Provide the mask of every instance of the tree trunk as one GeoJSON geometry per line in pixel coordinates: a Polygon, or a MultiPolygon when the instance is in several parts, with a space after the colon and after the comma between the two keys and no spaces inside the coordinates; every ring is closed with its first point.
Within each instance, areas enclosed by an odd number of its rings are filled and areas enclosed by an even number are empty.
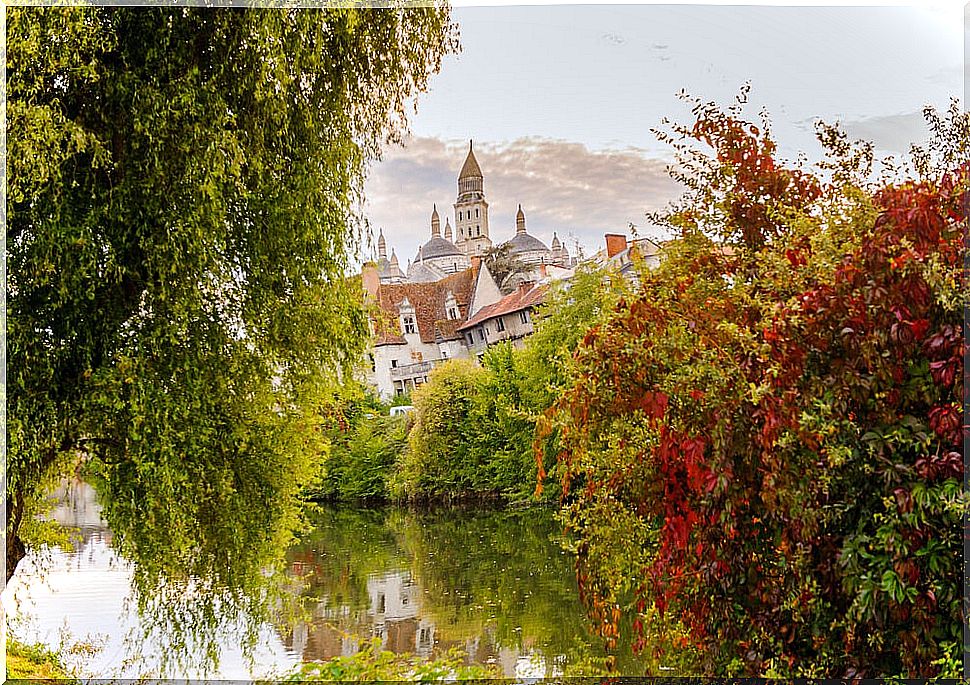
{"type": "Polygon", "coordinates": [[[6,501],[7,516],[6,545],[6,583],[8,583],[13,575],[19,562],[26,556],[26,548],[19,536],[19,529],[24,509],[24,499],[22,493],[16,493],[15,497],[8,494],[6,501]]]}

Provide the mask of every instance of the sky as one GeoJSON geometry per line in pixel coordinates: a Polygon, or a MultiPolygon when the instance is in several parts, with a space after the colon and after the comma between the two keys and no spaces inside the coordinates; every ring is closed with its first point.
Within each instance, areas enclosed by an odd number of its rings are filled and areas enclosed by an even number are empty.
{"type": "Polygon", "coordinates": [[[530,233],[549,244],[555,231],[573,254],[580,245],[588,255],[603,247],[605,233],[630,233],[632,223],[640,235],[662,238],[645,213],[662,209],[680,193],[667,174],[672,152],[651,133],[665,118],[688,124],[690,105],[676,96],[681,91],[728,106],[746,81],[751,87],[745,115],[756,121],[762,108],[768,112],[781,155],[792,160],[801,152],[814,161],[821,151],[814,135],[814,121],[840,122],[852,137],[873,141],[880,152],[899,155],[926,137],[921,111],[927,104],[942,109],[964,92],[964,10],[961,0],[937,0],[920,6],[853,6],[603,5],[457,6],[452,13],[461,31],[461,53],[447,56],[426,92],[419,96],[405,147],[388,147],[366,183],[367,213],[375,237],[380,229],[404,268],[429,236],[432,205],[453,224],[458,175],[471,139],[483,173],[491,236],[496,245],[514,236],[516,207],[521,203],[530,233]]]}

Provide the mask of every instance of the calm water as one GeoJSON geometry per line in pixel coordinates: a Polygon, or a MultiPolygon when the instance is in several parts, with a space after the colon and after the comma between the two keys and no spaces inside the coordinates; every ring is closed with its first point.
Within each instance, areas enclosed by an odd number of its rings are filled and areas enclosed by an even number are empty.
{"type": "MultiPolygon", "coordinates": [[[[239,645],[242,625],[230,624],[218,628],[219,662],[215,672],[187,659],[172,677],[238,679],[265,677],[286,672],[299,662],[353,654],[360,639],[379,638],[385,649],[431,657],[456,646],[468,654],[469,662],[497,664],[507,678],[559,675],[564,667],[605,655],[599,640],[592,635],[578,599],[572,559],[558,544],[559,529],[550,510],[498,511],[329,508],[314,515],[314,529],[287,553],[289,576],[309,613],[297,622],[276,621],[261,627],[253,660],[247,659],[239,645]]],[[[135,678],[156,675],[162,654],[171,655],[172,646],[160,635],[139,638],[146,626],[131,603],[131,567],[111,550],[111,532],[101,520],[94,490],[81,481],[63,486],[55,516],[61,523],[80,529],[82,541],[73,552],[51,551],[25,560],[2,598],[14,637],[55,647],[86,640],[101,649],[73,657],[85,677],[135,678]]],[[[620,657],[623,674],[638,674],[635,660],[620,657]]]]}

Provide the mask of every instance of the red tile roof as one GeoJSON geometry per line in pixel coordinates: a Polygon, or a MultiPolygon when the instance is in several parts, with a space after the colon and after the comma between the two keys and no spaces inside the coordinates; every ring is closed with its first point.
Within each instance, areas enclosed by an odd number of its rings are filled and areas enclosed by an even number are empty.
{"type": "Polygon", "coordinates": [[[466,330],[493,318],[526,309],[535,307],[542,302],[548,289],[547,285],[538,285],[527,289],[522,287],[493,304],[482,308],[469,320],[457,328],[458,331],[466,330]]]}
{"type": "Polygon", "coordinates": [[[414,308],[416,321],[421,341],[429,344],[441,340],[453,340],[461,337],[454,328],[466,318],[478,273],[478,267],[474,267],[450,275],[439,281],[429,283],[382,284],[378,287],[376,298],[382,314],[381,319],[375,322],[376,345],[406,344],[401,329],[399,307],[405,296],[414,308]],[[446,300],[450,291],[453,295],[460,311],[458,321],[449,320],[446,310],[446,300]]]}

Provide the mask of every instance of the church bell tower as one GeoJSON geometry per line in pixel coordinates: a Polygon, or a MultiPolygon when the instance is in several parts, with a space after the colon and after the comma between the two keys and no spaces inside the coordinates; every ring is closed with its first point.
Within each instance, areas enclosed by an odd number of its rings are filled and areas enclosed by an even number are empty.
{"type": "Polygon", "coordinates": [[[472,143],[470,140],[469,150],[458,178],[458,196],[455,205],[455,244],[465,254],[469,256],[481,255],[493,246],[489,237],[488,216],[488,205],[485,199],[483,188],[483,175],[472,148],[472,143]]]}

